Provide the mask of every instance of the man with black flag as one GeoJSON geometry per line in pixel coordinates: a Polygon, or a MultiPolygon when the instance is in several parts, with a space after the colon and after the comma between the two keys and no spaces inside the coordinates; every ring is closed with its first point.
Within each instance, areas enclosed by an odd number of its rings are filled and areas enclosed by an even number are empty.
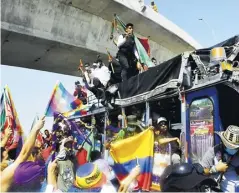
{"type": "Polygon", "coordinates": [[[134,27],[132,23],[129,23],[126,25],[125,34],[120,35],[118,39],[117,46],[119,49],[117,56],[122,67],[122,71],[121,75],[122,77],[122,81],[129,79],[129,78],[138,74],[138,72],[137,68],[140,68],[140,64],[136,61],[139,61],[139,56],[136,47],[133,32],[133,27],[134,27]]]}

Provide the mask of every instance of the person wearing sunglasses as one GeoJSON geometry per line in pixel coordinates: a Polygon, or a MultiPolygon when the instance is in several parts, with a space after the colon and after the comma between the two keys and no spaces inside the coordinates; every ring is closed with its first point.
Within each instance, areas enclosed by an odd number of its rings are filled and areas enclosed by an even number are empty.
{"type": "Polygon", "coordinates": [[[171,165],[166,168],[161,176],[160,181],[161,192],[207,192],[213,190],[211,191],[221,192],[221,190],[217,188],[217,183],[215,180],[204,175],[204,168],[199,164],[180,163],[180,164],[171,165]]]}
{"type": "Polygon", "coordinates": [[[201,164],[204,168],[204,170],[205,174],[210,175],[215,178],[220,185],[221,189],[225,192],[239,192],[239,127],[234,125],[230,125],[226,130],[226,131],[221,132],[217,132],[220,138],[222,143],[213,147],[208,150],[202,159],[201,164]]]}

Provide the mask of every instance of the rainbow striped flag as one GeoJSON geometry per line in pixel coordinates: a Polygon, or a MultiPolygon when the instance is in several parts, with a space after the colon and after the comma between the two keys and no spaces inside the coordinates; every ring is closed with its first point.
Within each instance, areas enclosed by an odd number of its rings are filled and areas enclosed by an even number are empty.
{"type": "Polygon", "coordinates": [[[111,145],[110,153],[112,157],[115,162],[113,169],[117,177],[120,181],[124,179],[137,164],[139,164],[141,169],[140,174],[137,179],[138,183],[138,189],[142,189],[144,191],[148,191],[150,190],[152,174],[153,162],[153,153],[154,139],[154,135],[153,130],[148,128],[144,131],[132,137],[122,140],[116,142],[111,145]]]}
{"type": "Polygon", "coordinates": [[[81,109],[83,105],[82,101],[76,98],[67,91],[61,82],[57,82],[53,90],[53,92],[50,99],[46,109],[45,114],[47,116],[53,116],[55,112],[56,113],[62,113],[76,111],[81,109]]]}
{"type": "Polygon", "coordinates": [[[14,102],[13,102],[9,87],[7,86],[5,86],[3,93],[1,97],[1,101],[0,105],[1,109],[0,108],[1,114],[0,122],[1,132],[3,132],[9,127],[12,129],[13,133],[10,137],[6,145],[7,148],[17,148],[17,156],[20,152],[22,147],[23,141],[23,130],[19,120],[18,115],[15,108],[14,102]]]}
{"type": "Polygon", "coordinates": [[[78,108],[73,110],[63,113],[64,116],[68,118],[71,117],[86,115],[87,115],[88,109],[89,111],[89,106],[87,105],[82,105],[78,108]]]}

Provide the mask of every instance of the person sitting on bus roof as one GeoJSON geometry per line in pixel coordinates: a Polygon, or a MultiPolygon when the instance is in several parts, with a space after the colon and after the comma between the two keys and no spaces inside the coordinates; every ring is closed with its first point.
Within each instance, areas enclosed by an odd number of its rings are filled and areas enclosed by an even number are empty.
{"type": "Polygon", "coordinates": [[[90,72],[91,72],[89,75],[90,79],[90,83],[88,83],[84,78],[83,81],[85,82],[86,88],[90,91],[99,99],[105,98],[105,89],[107,86],[108,82],[110,79],[110,73],[107,67],[103,64],[102,60],[98,58],[93,64],[93,66],[90,72]]]}
{"type": "Polygon", "coordinates": [[[73,95],[76,96],[78,96],[76,97],[82,101],[84,105],[87,104],[87,94],[84,90],[82,85],[81,85],[79,81],[76,81],[75,84],[75,90],[73,95]]]}
{"type": "Polygon", "coordinates": [[[208,149],[201,162],[200,162],[204,169],[205,174],[209,174],[216,178],[217,179],[223,192],[239,192],[239,136],[239,128],[238,126],[230,125],[226,130],[226,131],[221,132],[217,132],[217,133],[221,139],[222,143],[208,149]]]}
{"type": "Polygon", "coordinates": [[[101,59],[97,59],[97,60],[94,64],[93,62],[93,66],[97,66],[96,67],[92,72],[93,84],[96,86],[94,83],[94,80],[98,79],[103,86],[106,87],[108,82],[110,79],[110,73],[107,67],[106,67],[101,59]]]}

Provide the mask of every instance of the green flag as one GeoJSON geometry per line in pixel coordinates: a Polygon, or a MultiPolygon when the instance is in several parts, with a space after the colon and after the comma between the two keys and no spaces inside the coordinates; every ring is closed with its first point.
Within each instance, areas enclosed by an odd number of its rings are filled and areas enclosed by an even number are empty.
{"type": "Polygon", "coordinates": [[[149,57],[148,54],[143,46],[140,42],[138,38],[135,36],[134,36],[136,47],[137,50],[139,55],[140,63],[142,63],[149,67],[151,67],[155,66],[154,64],[149,57]]]}
{"type": "Polygon", "coordinates": [[[6,121],[6,114],[4,100],[4,92],[1,97],[1,99],[0,104],[1,102],[0,106],[1,110],[0,108],[1,113],[0,122],[0,130],[1,132],[3,128],[4,130],[4,126],[6,121]]]}
{"type": "MultiPolygon", "coordinates": [[[[148,53],[147,52],[144,47],[136,36],[134,36],[134,38],[136,46],[137,51],[138,51],[140,63],[146,65],[147,67],[151,67],[155,66],[154,64],[149,57],[148,53]]],[[[126,28],[126,24],[116,15],[114,15],[114,23],[117,25],[112,25],[112,28],[118,27],[116,28],[123,30],[124,32],[126,28]]],[[[112,34],[114,31],[114,29],[112,29],[112,34]]]]}

